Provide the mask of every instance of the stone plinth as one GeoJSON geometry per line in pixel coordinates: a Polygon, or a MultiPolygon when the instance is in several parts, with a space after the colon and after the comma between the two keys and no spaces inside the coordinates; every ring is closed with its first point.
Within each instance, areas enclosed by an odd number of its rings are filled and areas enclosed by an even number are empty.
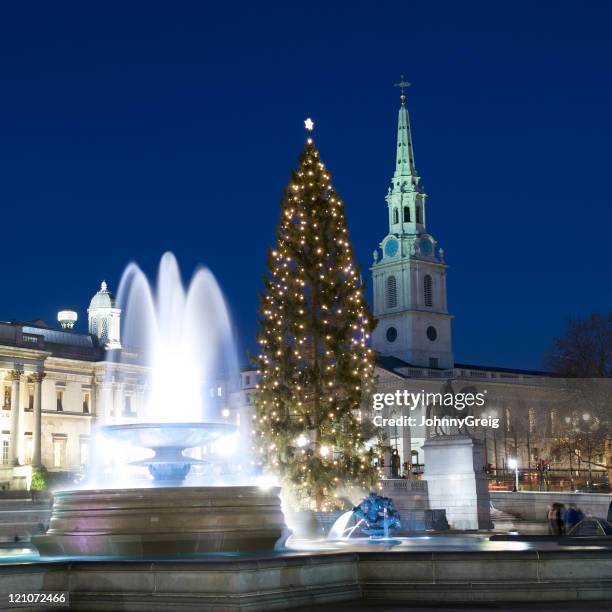
{"type": "Polygon", "coordinates": [[[482,442],[464,435],[450,435],[448,436],[437,436],[426,441],[423,446],[425,457],[425,469],[424,480],[427,480],[430,507],[445,509],[448,522],[452,529],[465,530],[488,529],[492,527],[490,512],[490,501],[482,451],[482,442]]]}
{"type": "Polygon", "coordinates": [[[177,555],[195,553],[220,552],[271,551],[285,530],[284,517],[280,507],[279,488],[262,489],[258,487],[245,486],[241,487],[194,487],[104,490],[63,491],[55,494],[49,529],[45,535],[34,537],[32,541],[42,555],[66,555],[75,556],[92,555],[128,557],[177,555]]]}

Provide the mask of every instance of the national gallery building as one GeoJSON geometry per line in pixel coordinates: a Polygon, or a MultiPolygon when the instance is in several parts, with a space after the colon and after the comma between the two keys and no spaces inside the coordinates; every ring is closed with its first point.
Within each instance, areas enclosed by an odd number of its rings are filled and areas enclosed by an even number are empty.
{"type": "MultiPolygon", "coordinates": [[[[49,471],[79,473],[89,463],[91,431],[94,425],[135,421],[142,417],[147,389],[146,367],[139,364],[138,351],[121,346],[120,334],[121,312],[104,281],[87,308],[89,334],[76,333],[73,328],[77,318],[77,312],[63,311],[58,314],[58,328],[52,328],[43,321],[27,322],[0,322],[0,396],[2,400],[1,422],[0,488],[24,489],[29,487],[33,468],[43,466],[49,471]]],[[[248,390],[255,388],[255,373],[242,373],[241,383],[245,389],[229,389],[226,381],[220,380],[207,390],[214,409],[228,421],[239,422],[241,409],[250,401],[248,390]]]]}

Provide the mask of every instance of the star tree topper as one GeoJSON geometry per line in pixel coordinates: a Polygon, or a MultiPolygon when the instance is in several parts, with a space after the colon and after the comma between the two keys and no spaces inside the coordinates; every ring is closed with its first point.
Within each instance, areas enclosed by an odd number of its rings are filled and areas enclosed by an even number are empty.
{"type": "Polygon", "coordinates": [[[312,119],[311,118],[307,118],[304,122],[305,128],[307,130],[311,133],[314,128],[314,123],[312,119]]]}

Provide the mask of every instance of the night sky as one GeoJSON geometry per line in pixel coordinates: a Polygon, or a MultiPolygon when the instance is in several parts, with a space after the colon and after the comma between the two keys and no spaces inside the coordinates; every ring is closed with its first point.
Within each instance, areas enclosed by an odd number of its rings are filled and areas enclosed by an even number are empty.
{"type": "Polygon", "coordinates": [[[304,143],[303,118],[315,119],[315,140],[345,202],[350,232],[366,280],[373,249],[387,233],[386,191],[393,169],[399,91],[392,86],[403,72],[413,85],[408,93],[417,168],[428,195],[427,227],[445,249],[449,265],[449,306],[454,316],[454,350],[458,362],[537,369],[553,336],[562,330],[566,316],[610,309],[612,298],[610,169],[612,162],[612,6],[605,2],[310,2],[304,3],[106,2],[5,2],[0,5],[0,183],[2,271],[0,278],[0,320],[44,318],[53,324],[58,308],[76,307],[83,331],[88,301],[105,278],[115,290],[125,264],[134,259],[152,276],[165,249],[175,251],[187,279],[200,262],[212,268],[226,293],[244,349],[253,349],[258,298],[267,248],[272,246],[282,192],[304,143]]]}

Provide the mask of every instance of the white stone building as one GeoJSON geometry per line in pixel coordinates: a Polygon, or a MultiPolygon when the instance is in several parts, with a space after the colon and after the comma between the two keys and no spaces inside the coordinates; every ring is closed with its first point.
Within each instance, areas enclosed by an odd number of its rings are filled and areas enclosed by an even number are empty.
{"type": "MultiPolygon", "coordinates": [[[[426,222],[427,196],[421,187],[416,167],[406,97],[402,88],[398,121],[395,170],[386,197],[388,232],[375,251],[372,267],[373,311],[377,324],[372,336],[372,345],[377,355],[377,392],[393,392],[397,390],[432,393],[448,390],[455,392],[486,392],[487,400],[478,415],[500,418],[500,428],[480,433],[485,443],[486,463],[496,469],[505,469],[508,457],[517,457],[522,469],[534,469],[540,459],[550,459],[549,443],[562,426],[555,412],[560,382],[547,373],[458,363],[454,359],[451,330],[452,316],[449,312],[446,286],[447,268],[444,251],[428,229],[426,222]]],[[[413,472],[421,472],[423,460],[422,444],[433,433],[424,426],[406,427],[387,426],[386,431],[391,447],[399,452],[402,464],[414,465],[413,472]]],[[[419,421],[426,411],[419,409],[409,413],[419,421]]],[[[384,470],[390,474],[390,460],[387,456],[384,470]]],[[[386,416],[399,416],[403,410],[397,409],[386,416]]]]}
{"type": "MultiPolygon", "coordinates": [[[[79,473],[90,460],[90,437],[94,425],[142,419],[147,390],[147,368],[139,363],[138,350],[122,346],[120,338],[120,310],[104,281],[100,289],[92,298],[88,310],[88,335],[72,331],[77,314],[72,311],[61,311],[58,316],[62,328],[52,328],[43,321],[27,322],[0,322],[0,445],[0,488],[28,488],[33,469],[42,466],[50,472],[79,473]]],[[[211,382],[209,392],[216,410],[231,422],[239,422],[241,391],[230,390],[226,381],[211,382]],[[234,392],[234,398],[230,400],[230,391],[234,392]]]]}

